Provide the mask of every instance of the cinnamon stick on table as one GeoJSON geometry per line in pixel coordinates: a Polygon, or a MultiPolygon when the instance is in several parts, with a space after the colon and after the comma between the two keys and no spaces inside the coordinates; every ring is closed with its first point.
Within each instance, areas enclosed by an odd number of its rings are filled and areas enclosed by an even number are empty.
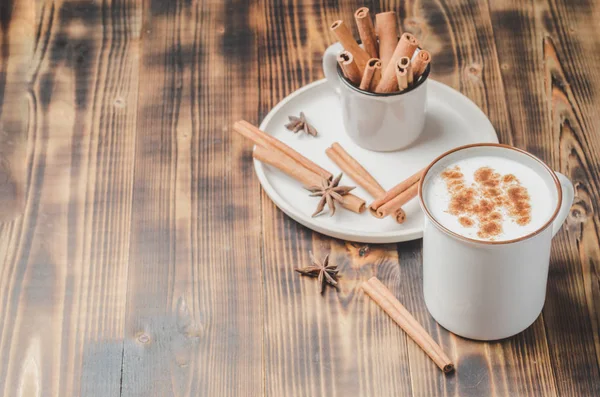
{"type": "Polygon", "coordinates": [[[372,299],[391,317],[393,321],[403,329],[408,335],[432,360],[444,373],[448,373],[454,370],[454,365],[442,349],[410,313],[384,285],[377,277],[373,277],[367,281],[362,283],[362,287],[365,293],[372,299]]]}
{"type": "MultiPolygon", "coordinates": [[[[326,149],[326,153],[331,160],[347,175],[355,182],[369,193],[372,197],[376,198],[384,196],[386,192],[383,188],[367,170],[355,159],[351,155],[347,153],[339,143],[335,142],[330,148],[326,149]]],[[[403,223],[406,217],[406,215],[402,208],[400,208],[393,214],[398,223],[403,223]]]]}
{"type": "Polygon", "coordinates": [[[375,77],[375,73],[379,70],[380,74],[381,66],[381,61],[377,58],[371,58],[368,63],[362,76],[360,83],[359,88],[363,90],[369,90],[373,82],[373,78],[375,77]]]}
{"type": "MultiPolygon", "coordinates": [[[[322,177],[315,173],[301,166],[285,154],[272,148],[267,148],[258,145],[254,148],[253,155],[254,158],[266,164],[273,166],[301,183],[306,187],[311,186],[317,186],[321,185],[322,177]]],[[[361,213],[365,211],[365,201],[362,199],[350,193],[344,195],[341,204],[344,208],[356,213],[361,213]]]]}
{"type": "Polygon", "coordinates": [[[364,48],[371,58],[378,58],[378,44],[375,32],[372,21],[370,15],[369,9],[366,7],[361,7],[356,11],[354,15],[360,38],[362,42],[364,48]]]}
{"type": "Polygon", "coordinates": [[[371,57],[365,50],[363,50],[355,40],[350,30],[342,20],[338,20],[331,25],[330,29],[335,35],[346,51],[348,51],[352,54],[360,72],[360,76],[364,71],[364,69],[368,61],[371,57]]]}
{"type": "Polygon", "coordinates": [[[382,62],[382,68],[386,68],[393,54],[398,42],[398,30],[397,17],[395,12],[392,11],[376,14],[376,31],[379,38],[379,57],[382,62]]]}
{"type": "Polygon", "coordinates": [[[326,179],[330,179],[334,176],[329,172],[316,164],[279,140],[255,127],[255,126],[244,120],[241,120],[234,123],[233,130],[256,143],[255,144],[260,145],[266,148],[278,150],[285,154],[304,167],[318,175],[326,179]]]}
{"type": "Polygon", "coordinates": [[[360,85],[362,76],[356,64],[352,54],[348,51],[343,51],[338,55],[337,59],[338,63],[344,74],[354,85],[360,85]]]}
{"type": "Polygon", "coordinates": [[[411,58],[418,46],[418,41],[411,33],[404,33],[401,37],[388,64],[383,69],[381,81],[376,87],[375,92],[380,93],[387,93],[397,91],[396,64],[400,58],[405,56],[411,58]]]}

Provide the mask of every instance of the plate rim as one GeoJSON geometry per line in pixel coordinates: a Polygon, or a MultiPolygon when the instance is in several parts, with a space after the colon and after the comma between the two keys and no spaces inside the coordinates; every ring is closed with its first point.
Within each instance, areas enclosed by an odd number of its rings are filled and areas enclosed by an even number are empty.
{"type": "MultiPolygon", "coordinates": [[[[324,226],[314,222],[310,217],[299,212],[284,199],[273,187],[267,178],[263,164],[259,160],[253,159],[255,172],[263,189],[272,202],[282,211],[295,221],[312,230],[328,236],[353,242],[374,243],[396,243],[415,240],[422,237],[424,227],[415,227],[403,230],[379,232],[355,232],[344,228],[324,226]]],[[[457,90],[431,78],[429,78],[429,86],[446,91],[453,95],[457,95],[484,118],[490,128],[484,133],[490,135],[484,139],[492,139],[492,141],[480,141],[482,142],[499,143],[497,132],[486,114],[469,98],[457,90]]],[[[328,83],[326,79],[321,79],[306,85],[291,93],[274,106],[264,118],[258,128],[264,131],[266,126],[280,110],[284,106],[297,96],[317,86],[328,83]]]]}

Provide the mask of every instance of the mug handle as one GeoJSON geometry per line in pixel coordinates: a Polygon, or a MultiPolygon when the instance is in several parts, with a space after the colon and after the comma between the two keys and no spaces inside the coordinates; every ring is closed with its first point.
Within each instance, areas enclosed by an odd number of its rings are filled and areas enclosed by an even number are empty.
{"type": "Polygon", "coordinates": [[[327,48],[323,56],[322,64],[325,77],[329,85],[334,91],[336,94],[340,94],[339,80],[337,70],[338,65],[337,62],[337,57],[339,53],[343,51],[343,47],[338,41],[327,48]]]}
{"type": "Polygon", "coordinates": [[[573,183],[564,175],[560,173],[555,171],[555,173],[561,185],[562,193],[562,204],[556,219],[554,221],[552,227],[552,236],[554,236],[560,229],[567,217],[570,212],[571,207],[574,200],[575,193],[573,183]]]}

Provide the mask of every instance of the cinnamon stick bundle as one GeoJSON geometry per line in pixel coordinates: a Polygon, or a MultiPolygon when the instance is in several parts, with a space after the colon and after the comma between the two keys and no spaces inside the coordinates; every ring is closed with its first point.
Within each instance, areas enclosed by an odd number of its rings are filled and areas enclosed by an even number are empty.
{"type": "Polygon", "coordinates": [[[377,71],[379,71],[379,77],[380,79],[381,61],[377,58],[371,58],[367,64],[360,83],[359,88],[363,90],[369,90],[373,82],[373,78],[374,78],[377,71]]]}
{"type": "Polygon", "coordinates": [[[376,14],[376,29],[379,40],[379,57],[382,62],[382,68],[385,69],[389,63],[390,59],[391,59],[398,42],[398,30],[397,17],[395,12],[391,11],[376,14]]]}
{"type": "Polygon", "coordinates": [[[400,58],[405,56],[411,58],[418,46],[418,41],[411,33],[404,33],[401,37],[388,64],[383,70],[382,77],[380,82],[375,89],[375,93],[387,93],[397,91],[397,85],[396,70],[397,62],[400,58]]]}
{"type": "Polygon", "coordinates": [[[416,79],[423,74],[427,66],[431,60],[431,56],[429,52],[425,50],[420,50],[415,58],[414,62],[413,71],[415,79],[416,79]]]}
{"type": "Polygon", "coordinates": [[[424,170],[420,170],[412,176],[401,182],[388,191],[387,193],[373,202],[369,207],[372,214],[378,218],[383,218],[393,213],[395,214],[402,206],[415,197],[418,193],[418,183],[423,174],[424,170]]]}
{"type": "Polygon", "coordinates": [[[374,28],[368,7],[362,7],[355,12],[354,17],[364,49],[355,41],[350,30],[342,20],[334,21],[330,28],[344,48],[347,54],[337,60],[345,75],[354,85],[365,91],[383,94],[401,92],[412,85],[424,71],[431,60],[430,54],[423,50],[413,61],[413,56],[419,45],[418,41],[412,34],[405,32],[398,40],[398,23],[396,13],[392,11],[375,14],[375,26],[374,28]],[[375,66],[374,70],[370,70],[369,64],[375,58],[379,58],[380,65],[375,66]],[[350,56],[354,59],[358,73],[354,69],[350,56]],[[401,69],[397,68],[400,60],[401,69]]]}
{"type": "Polygon", "coordinates": [[[368,61],[371,57],[366,51],[361,48],[355,40],[350,30],[342,20],[337,20],[331,25],[330,29],[335,35],[346,51],[348,51],[352,54],[357,65],[361,76],[368,61]]]}
{"type": "MultiPolygon", "coordinates": [[[[253,157],[258,160],[274,167],[300,182],[305,186],[317,186],[321,185],[321,176],[301,166],[292,159],[283,153],[273,149],[257,145],[253,152],[253,157]]],[[[341,204],[344,208],[356,213],[361,213],[365,211],[365,201],[362,199],[350,193],[344,195],[341,204]]]]}
{"type": "Polygon", "coordinates": [[[429,334],[387,288],[375,277],[373,277],[361,285],[365,293],[372,299],[390,316],[392,320],[404,330],[407,334],[432,360],[444,373],[448,373],[454,370],[454,365],[447,355],[429,334]]]}
{"type": "Polygon", "coordinates": [[[250,123],[244,120],[241,120],[234,123],[233,129],[238,133],[251,140],[256,144],[269,149],[273,149],[282,152],[302,166],[320,176],[326,179],[330,179],[334,176],[329,172],[277,139],[270,135],[262,131],[250,123]]]}
{"type": "Polygon", "coordinates": [[[360,37],[365,50],[371,58],[378,58],[378,44],[375,32],[372,21],[370,15],[369,9],[366,7],[361,7],[356,11],[354,15],[360,37]]]}
{"type": "MultiPolygon", "coordinates": [[[[369,193],[374,198],[382,197],[387,193],[383,188],[367,170],[355,159],[348,153],[343,148],[339,143],[335,142],[330,148],[326,149],[327,156],[347,175],[355,182],[369,193]]],[[[398,223],[403,223],[406,217],[406,215],[402,208],[398,208],[393,215],[398,223]]]]}
{"type": "Polygon", "coordinates": [[[361,75],[357,65],[356,64],[352,54],[348,51],[343,51],[338,55],[337,59],[338,63],[344,74],[355,86],[361,83],[361,75]]]}

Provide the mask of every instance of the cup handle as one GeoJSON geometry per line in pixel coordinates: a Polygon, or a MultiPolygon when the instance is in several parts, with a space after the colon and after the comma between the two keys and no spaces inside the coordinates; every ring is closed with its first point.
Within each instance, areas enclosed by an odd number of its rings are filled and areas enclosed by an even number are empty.
{"type": "Polygon", "coordinates": [[[560,173],[555,171],[555,173],[561,185],[562,193],[562,204],[558,214],[552,225],[552,236],[554,236],[560,229],[562,225],[566,219],[570,211],[570,209],[574,200],[575,193],[573,183],[564,175],[560,173]]]}
{"type": "Polygon", "coordinates": [[[337,72],[337,58],[338,54],[344,50],[342,46],[338,41],[327,48],[323,56],[323,60],[322,64],[325,77],[329,85],[334,91],[336,94],[340,94],[339,80],[337,72]]]}

